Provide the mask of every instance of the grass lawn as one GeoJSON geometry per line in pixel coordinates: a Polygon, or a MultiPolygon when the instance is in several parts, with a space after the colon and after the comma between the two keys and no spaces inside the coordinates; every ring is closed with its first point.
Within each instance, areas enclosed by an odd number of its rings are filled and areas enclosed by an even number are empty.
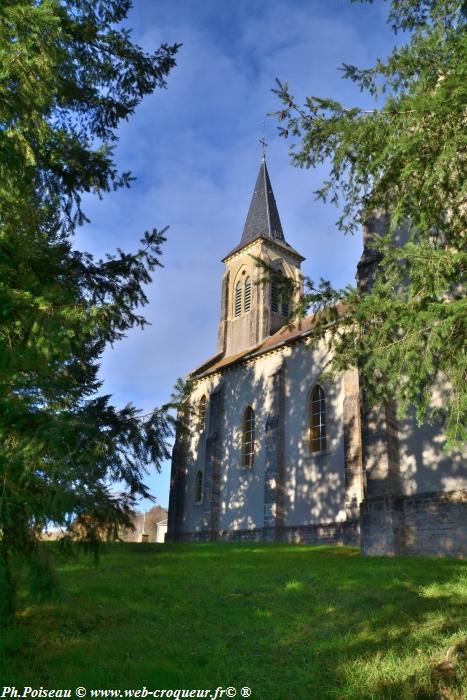
{"type": "Polygon", "coordinates": [[[54,603],[35,605],[24,600],[15,625],[0,632],[0,686],[116,688],[210,688],[234,686],[239,697],[242,686],[250,686],[253,700],[404,698],[463,698],[467,687],[466,644],[467,563],[450,559],[418,558],[362,558],[354,548],[230,543],[197,545],[114,545],[96,568],[90,560],[58,561],[62,597],[54,603]]]}

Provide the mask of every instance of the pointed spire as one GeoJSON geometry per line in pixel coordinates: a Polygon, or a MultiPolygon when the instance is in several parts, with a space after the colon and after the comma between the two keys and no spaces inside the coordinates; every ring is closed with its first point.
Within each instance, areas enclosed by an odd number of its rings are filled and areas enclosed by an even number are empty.
{"type": "Polygon", "coordinates": [[[285,240],[279,215],[267,169],[264,148],[266,144],[262,140],[263,154],[257,179],[240,243],[223,258],[224,262],[232,255],[238,252],[245,246],[260,238],[270,239],[285,247],[288,251],[303,261],[305,259],[289,244],[285,240]]]}
{"type": "Polygon", "coordinates": [[[273,240],[285,241],[279,215],[267,169],[264,153],[262,159],[259,172],[241,239],[240,246],[243,246],[262,235],[273,240]]]}

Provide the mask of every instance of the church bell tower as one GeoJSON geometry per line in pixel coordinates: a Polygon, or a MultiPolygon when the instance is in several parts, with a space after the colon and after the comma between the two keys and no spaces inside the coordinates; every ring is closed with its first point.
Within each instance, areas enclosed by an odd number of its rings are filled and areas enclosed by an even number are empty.
{"type": "Polygon", "coordinates": [[[226,269],[222,283],[221,314],[218,335],[218,352],[222,352],[226,357],[252,348],[276,331],[287,322],[292,302],[298,298],[302,291],[301,262],[305,259],[286,242],[271,184],[264,154],[261,163],[240,243],[223,259],[226,269]],[[284,291],[284,285],[276,283],[279,278],[289,279],[293,298],[288,298],[284,291]],[[268,282],[263,281],[265,277],[271,278],[268,282]]]}

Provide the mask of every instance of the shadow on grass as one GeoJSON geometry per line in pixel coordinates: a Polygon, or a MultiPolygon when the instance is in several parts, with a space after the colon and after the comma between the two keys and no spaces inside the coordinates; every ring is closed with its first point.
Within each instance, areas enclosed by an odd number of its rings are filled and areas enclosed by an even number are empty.
{"type": "Polygon", "coordinates": [[[250,686],[255,693],[251,697],[272,699],[303,698],[460,698],[465,677],[459,653],[442,666],[447,653],[461,638],[465,607],[465,563],[450,559],[414,558],[362,558],[354,548],[235,544],[163,545],[124,544],[112,547],[97,569],[84,560],[60,565],[64,598],[60,604],[27,607],[19,613],[15,635],[4,639],[6,664],[1,677],[9,684],[105,687],[185,687],[250,686]]]}

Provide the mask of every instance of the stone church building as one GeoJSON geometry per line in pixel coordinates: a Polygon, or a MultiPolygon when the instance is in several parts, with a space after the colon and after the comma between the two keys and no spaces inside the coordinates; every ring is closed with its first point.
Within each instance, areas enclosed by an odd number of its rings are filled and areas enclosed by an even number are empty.
{"type": "MultiPolygon", "coordinates": [[[[413,419],[399,420],[394,405],[368,409],[363,399],[357,370],[351,368],[336,380],[321,380],[329,356],[326,341],[310,342],[313,315],[289,327],[289,303],[273,275],[269,283],[261,282],[265,274],[257,259],[292,281],[297,298],[301,292],[301,267],[304,257],[285,239],[268,172],[263,157],[240,243],[225,256],[217,353],[191,373],[193,414],[185,431],[178,433],[173,451],[167,541],[252,540],[360,544],[365,554],[450,554],[458,556],[467,553],[466,513],[467,499],[467,470],[460,454],[445,455],[441,431],[426,426],[418,429],[413,419]]],[[[376,263],[367,247],[358,266],[357,281],[362,285],[367,284],[376,263]]]]}

